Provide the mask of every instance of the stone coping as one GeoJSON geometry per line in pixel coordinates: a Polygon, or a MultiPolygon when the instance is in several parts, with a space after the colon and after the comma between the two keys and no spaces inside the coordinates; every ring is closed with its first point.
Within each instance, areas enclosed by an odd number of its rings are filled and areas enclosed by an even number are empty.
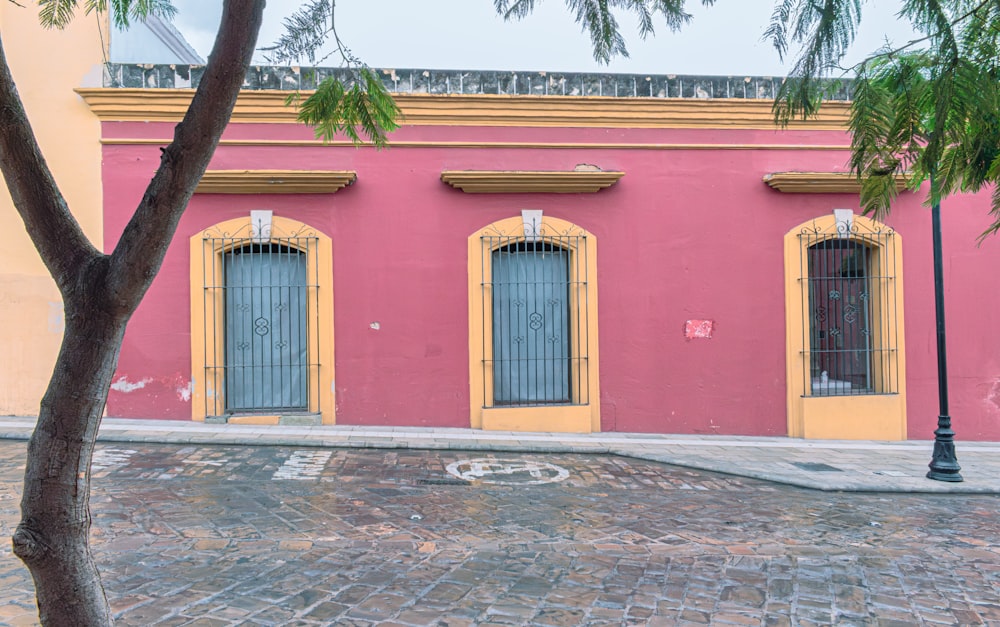
{"type": "MultiPolygon", "coordinates": [[[[767,100],[773,99],[784,78],[763,76],[710,76],[702,75],[579,73],[532,71],[433,70],[428,69],[377,69],[389,92],[400,94],[545,96],[577,96],[631,98],[727,99],[767,100]]],[[[104,67],[103,86],[117,88],[181,89],[198,87],[205,66],[163,64],[107,63],[104,67]]],[[[349,83],[352,71],[341,68],[270,66],[250,66],[243,90],[308,91],[327,78],[335,75],[349,83]]],[[[829,99],[839,101],[850,100],[849,86],[845,81],[829,99]]]]}

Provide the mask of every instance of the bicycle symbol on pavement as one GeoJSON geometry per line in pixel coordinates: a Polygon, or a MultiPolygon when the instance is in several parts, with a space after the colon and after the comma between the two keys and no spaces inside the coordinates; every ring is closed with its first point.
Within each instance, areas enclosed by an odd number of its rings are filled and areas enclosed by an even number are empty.
{"type": "Polygon", "coordinates": [[[569,471],[552,463],[523,460],[503,460],[480,458],[469,460],[462,460],[449,464],[446,469],[449,474],[467,481],[478,481],[489,484],[506,485],[534,485],[559,482],[569,477],[569,471]]]}

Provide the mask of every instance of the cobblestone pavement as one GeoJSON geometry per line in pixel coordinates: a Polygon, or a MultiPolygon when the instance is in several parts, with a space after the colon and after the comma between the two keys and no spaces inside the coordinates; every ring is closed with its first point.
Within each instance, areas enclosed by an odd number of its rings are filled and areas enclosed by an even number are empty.
{"type": "MultiPolygon", "coordinates": [[[[839,493],[819,492],[612,456],[463,453],[459,451],[355,450],[157,445],[101,445],[94,460],[93,545],[119,625],[703,625],[1000,625],[1000,501],[996,496],[839,493]]],[[[31,579],[4,542],[0,551],[0,625],[35,625],[31,579]]],[[[9,537],[16,522],[25,443],[0,441],[0,536],[9,537]]]]}

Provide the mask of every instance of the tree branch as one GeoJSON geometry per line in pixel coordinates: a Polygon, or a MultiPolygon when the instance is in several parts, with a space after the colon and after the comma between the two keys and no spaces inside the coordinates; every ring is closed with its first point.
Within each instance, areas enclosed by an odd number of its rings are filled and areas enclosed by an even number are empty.
{"type": "Polygon", "coordinates": [[[90,242],[71,213],[44,159],[20,99],[0,40],[0,167],[14,204],[33,243],[60,290],[65,295],[77,277],[80,270],[102,255],[90,242]]]}
{"type": "Polygon", "coordinates": [[[184,119],[175,128],[174,141],[163,150],[160,166],[150,183],[140,203],[112,254],[108,282],[108,306],[117,311],[131,313],[138,304],[158,271],[181,216],[207,166],[229,120],[253,54],[265,4],[264,0],[225,0],[220,27],[202,79],[184,119]]]}
{"type": "MultiPolygon", "coordinates": [[[[838,66],[839,69],[845,72],[856,71],[859,67],[876,59],[883,58],[891,58],[921,43],[932,40],[944,34],[944,29],[937,29],[932,33],[910,40],[904,44],[892,49],[884,49],[883,51],[875,53],[863,60],[849,67],[838,66]]],[[[976,15],[983,9],[994,2],[996,0],[982,0],[979,4],[965,13],[951,20],[948,24],[949,28],[953,28],[957,26],[962,22],[976,15]]]]}

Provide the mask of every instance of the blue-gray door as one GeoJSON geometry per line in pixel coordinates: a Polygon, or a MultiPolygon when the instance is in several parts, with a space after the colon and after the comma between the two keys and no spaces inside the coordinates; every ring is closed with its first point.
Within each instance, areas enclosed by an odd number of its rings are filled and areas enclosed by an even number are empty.
{"type": "Polygon", "coordinates": [[[541,242],[518,242],[492,252],[493,324],[493,388],[495,405],[533,405],[571,402],[570,382],[569,251],[541,242]]]}
{"type": "Polygon", "coordinates": [[[308,373],[306,299],[307,264],[305,256],[296,249],[275,244],[255,244],[225,253],[226,369],[226,409],[230,412],[262,412],[280,410],[302,411],[308,409],[308,373]]]}

